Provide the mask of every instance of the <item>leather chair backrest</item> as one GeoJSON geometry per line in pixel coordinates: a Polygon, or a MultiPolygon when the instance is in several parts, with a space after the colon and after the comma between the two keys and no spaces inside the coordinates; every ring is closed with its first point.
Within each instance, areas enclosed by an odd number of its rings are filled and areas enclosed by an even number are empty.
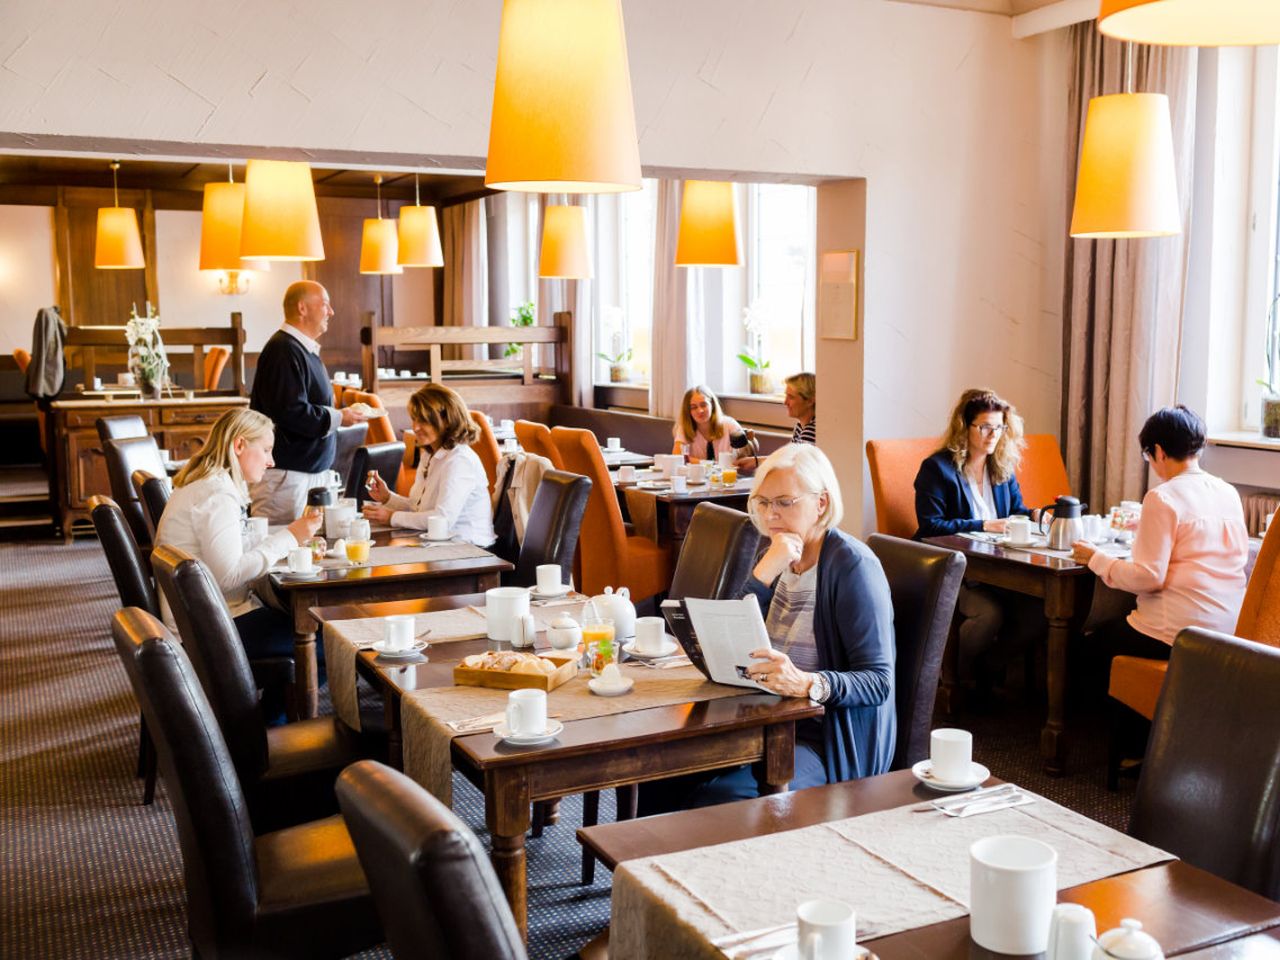
{"type": "Polygon", "coordinates": [[[453,960],[525,960],[526,950],[484,847],[451,810],[408,777],[376,761],[362,760],[344,769],[336,784],[338,801],[371,890],[392,954],[399,960],[424,960],[447,957],[453,960]]]}
{"type": "Polygon", "coordinates": [[[749,516],[743,512],[711,503],[701,503],[695,509],[682,545],[668,595],[670,599],[677,600],[691,597],[701,599],[735,599],[743,595],[746,582],[754,565],[760,538],[749,516]]]}
{"type": "Polygon", "coordinates": [[[489,421],[480,411],[471,410],[469,415],[480,431],[480,437],[471,445],[484,467],[488,480],[488,487],[491,498],[495,489],[497,480],[497,465],[501,458],[501,453],[489,421]]]}
{"type": "Polygon", "coordinates": [[[551,469],[543,474],[532,503],[512,582],[520,586],[533,586],[536,582],[536,567],[542,564],[559,564],[562,572],[562,583],[568,582],[579,537],[583,514],[592,488],[592,482],[588,477],[551,469]]]}
{"type": "MultiPolygon", "coordinates": [[[[371,444],[379,444],[395,441],[395,434],[389,416],[381,416],[369,420],[366,441],[371,444]]],[[[350,406],[357,402],[361,402],[378,409],[385,409],[385,405],[377,394],[351,388],[346,388],[341,401],[343,406],[350,406]]]]}
{"type": "Polygon", "coordinates": [[[137,607],[155,616],[160,614],[158,600],[145,559],[137,545],[120,508],[111,498],[95,495],[89,499],[90,514],[107,559],[123,607],[137,607]]]}
{"type": "Polygon", "coordinates": [[[226,744],[242,783],[255,783],[268,766],[268,748],[265,725],[249,660],[219,588],[205,565],[176,547],[162,544],[152,555],[152,564],[157,584],[167,601],[180,635],[216,717],[226,744]]]}
{"type": "Polygon", "coordinates": [[[358,449],[366,444],[369,427],[368,422],[363,422],[344,427],[340,426],[337,431],[336,451],[333,467],[345,483],[349,482],[355,454],[358,449]]]}
{"type": "Polygon", "coordinates": [[[224,347],[212,346],[205,353],[203,368],[203,389],[210,391],[217,390],[222,373],[230,356],[230,350],[224,347]]]}
{"type": "Polygon", "coordinates": [[[96,418],[95,425],[101,441],[129,439],[148,436],[149,431],[146,424],[139,415],[121,415],[116,416],[96,418]]]}
{"type": "Polygon", "coordinates": [[[915,508],[914,480],[923,461],[940,448],[938,438],[913,438],[890,440],[871,440],[866,443],[867,462],[872,485],[878,532],[900,538],[911,539],[919,528],[915,508]]]}
{"type": "Polygon", "coordinates": [[[515,420],[514,431],[519,445],[524,452],[539,455],[548,459],[556,470],[564,470],[563,460],[558,449],[552,440],[550,428],[544,424],[525,420],[515,420]]]}
{"type": "Polygon", "coordinates": [[[1237,636],[1273,646],[1280,646],[1280,521],[1273,521],[1265,536],[1250,577],[1235,631],[1237,636]]]}
{"type": "Polygon", "coordinates": [[[362,446],[357,449],[353,457],[344,496],[356,499],[358,508],[368,496],[364,481],[369,470],[376,470],[388,488],[394,492],[406,446],[399,441],[362,446]]]}
{"type": "Polygon", "coordinates": [[[152,544],[151,534],[147,527],[141,502],[132,484],[132,476],[135,471],[142,470],[154,476],[166,476],[165,468],[154,438],[150,436],[103,441],[102,445],[107,466],[112,495],[121,508],[140,548],[144,551],[144,555],[150,551],[152,544]]]}
{"type": "Polygon", "coordinates": [[[242,955],[218,945],[246,943],[259,895],[254,841],[245,800],[231,758],[209,704],[184,649],[155,617],[134,607],[115,613],[112,625],[113,638],[157,749],[160,772],[172,803],[184,868],[189,933],[195,950],[203,957],[242,955]]]}
{"type": "Polygon", "coordinates": [[[144,470],[136,470],[131,477],[131,483],[142,507],[144,519],[153,542],[162,515],[171,493],[171,482],[167,476],[157,477],[144,470]]]}
{"type": "Polygon", "coordinates": [[[599,594],[606,585],[618,585],[624,582],[623,569],[620,558],[626,549],[627,537],[615,489],[595,435],[588,430],[556,426],[551,432],[553,441],[560,452],[566,470],[590,478],[592,485],[581,523],[580,536],[580,551],[582,574],[578,589],[590,595],[599,594]]]}
{"type": "Polygon", "coordinates": [[[1167,677],[1157,706],[1129,825],[1129,834],[1164,849],[1189,863],[1274,900],[1280,898],[1280,721],[1275,708],[1275,691],[1280,688],[1280,649],[1211,631],[1188,627],[1179,633],[1172,649],[1167,677]]]}
{"type": "Polygon", "coordinates": [[[931,727],[940,670],[966,562],[961,553],[903,539],[873,533],[866,543],[879,559],[889,585],[893,607],[896,644],[895,691],[897,717],[897,741],[891,770],[906,769],[929,756],[931,727]]]}

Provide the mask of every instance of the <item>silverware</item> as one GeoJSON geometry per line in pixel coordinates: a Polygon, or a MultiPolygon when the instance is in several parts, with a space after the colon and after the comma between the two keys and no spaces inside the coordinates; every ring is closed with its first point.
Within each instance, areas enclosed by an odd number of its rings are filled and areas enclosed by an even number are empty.
{"type": "Polygon", "coordinates": [[[976,801],[970,804],[957,808],[940,810],[946,816],[956,818],[966,818],[971,816],[984,814],[1029,804],[1035,802],[1036,797],[1020,792],[1013,794],[976,801]]]}
{"type": "Polygon", "coordinates": [[[978,801],[1009,793],[1018,789],[1015,784],[1007,783],[989,787],[979,787],[978,789],[956,794],[952,796],[933,800],[914,808],[914,812],[927,812],[965,806],[978,801]]]}

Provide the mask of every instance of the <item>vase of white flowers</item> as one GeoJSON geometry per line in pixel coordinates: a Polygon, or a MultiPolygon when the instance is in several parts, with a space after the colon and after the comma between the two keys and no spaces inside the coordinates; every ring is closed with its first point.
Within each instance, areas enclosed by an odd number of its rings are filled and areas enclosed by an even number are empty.
{"type": "Polygon", "coordinates": [[[163,342],[159,332],[160,318],[149,301],[145,304],[146,316],[138,316],[135,303],[131,310],[131,315],[126,324],[126,338],[129,344],[128,365],[144,397],[156,399],[160,397],[166,382],[169,366],[163,342]]]}
{"type": "Polygon", "coordinates": [[[768,395],[774,392],[771,362],[764,357],[763,332],[764,315],[767,309],[761,300],[757,300],[744,310],[744,325],[747,337],[747,345],[737,354],[737,358],[748,368],[750,393],[756,395],[768,395]]]}

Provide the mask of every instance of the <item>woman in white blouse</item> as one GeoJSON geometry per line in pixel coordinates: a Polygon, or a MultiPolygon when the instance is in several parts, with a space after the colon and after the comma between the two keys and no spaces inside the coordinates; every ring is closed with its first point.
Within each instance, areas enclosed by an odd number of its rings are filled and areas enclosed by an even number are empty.
{"type": "MultiPolygon", "coordinates": [[[[215,422],[202,448],[174,478],[174,491],[162,515],[155,538],[157,545],[171,545],[202,561],[218,585],[250,659],[293,655],[294,643],[292,619],[282,611],[264,605],[252,589],[274,564],[315,534],[322,520],[319,514],[301,517],[255,544],[246,543],[245,521],[249,499],[247,485],[259,482],[266,470],[272,468],[273,424],[265,415],[246,408],[228,411],[215,422]]],[[[266,690],[263,696],[263,710],[269,722],[284,721],[283,690],[266,690]]],[[[172,615],[164,604],[165,619],[173,626],[172,615]]]]}
{"type": "Polygon", "coordinates": [[[368,491],[374,502],[364,504],[364,515],[371,521],[422,530],[426,529],[430,516],[444,516],[453,536],[486,548],[495,542],[488,478],[483,465],[471,446],[480,435],[462,398],[452,390],[439,384],[428,384],[411,396],[407,407],[415,437],[423,447],[415,480],[408,498],[392,492],[376,473],[368,491]]]}

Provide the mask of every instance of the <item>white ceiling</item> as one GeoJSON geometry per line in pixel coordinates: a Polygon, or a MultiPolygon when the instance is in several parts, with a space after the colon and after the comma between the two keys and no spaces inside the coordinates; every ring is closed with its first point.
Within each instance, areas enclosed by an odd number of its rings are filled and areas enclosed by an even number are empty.
{"type": "Polygon", "coordinates": [[[1013,16],[1022,14],[1055,4],[1059,0],[896,0],[896,2],[913,3],[1013,16]]]}

